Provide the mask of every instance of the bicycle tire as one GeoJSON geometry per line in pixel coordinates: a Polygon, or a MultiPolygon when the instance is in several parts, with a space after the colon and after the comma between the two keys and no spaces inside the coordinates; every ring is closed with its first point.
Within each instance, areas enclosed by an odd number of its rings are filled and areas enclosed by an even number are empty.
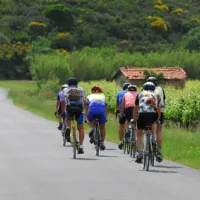
{"type": "Polygon", "coordinates": [[[99,156],[100,146],[100,133],[98,124],[96,124],[95,131],[95,138],[94,136],[95,140],[95,144],[96,142],[95,146],[96,152],[96,156],[99,156]]]}
{"type": "Polygon", "coordinates": [[[133,147],[132,152],[132,157],[135,158],[136,152],[136,146],[134,144],[133,146],[132,149],[133,147]]]}
{"type": "Polygon", "coordinates": [[[144,152],[144,157],[143,170],[144,168],[147,172],[149,170],[150,160],[151,162],[150,147],[150,137],[149,133],[147,133],[144,135],[146,138],[146,142],[144,152]]]}
{"type": "Polygon", "coordinates": [[[123,145],[124,155],[126,152],[126,143],[124,138],[123,140],[123,145]]]}
{"type": "Polygon", "coordinates": [[[77,145],[76,133],[76,129],[73,125],[72,127],[72,131],[73,143],[73,158],[76,159],[76,155],[77,145]]]}

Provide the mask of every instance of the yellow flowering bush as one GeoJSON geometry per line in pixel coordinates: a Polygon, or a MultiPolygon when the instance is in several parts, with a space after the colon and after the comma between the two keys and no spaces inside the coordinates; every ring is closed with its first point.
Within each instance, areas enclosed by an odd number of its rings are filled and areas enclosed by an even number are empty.
{"type": "Polygon", "coordinates": [[[167,26],[167,25],[163,18],[159,17],[149,16],[146,18],[149,20],[152,27],[157,27],[162,28],[166,31],[168,27],[167,26]]]}
{"type": "Polygon", "coordinates": [[[19,42],[15,43],[11,44],[13,43],[4,44],[0,45],[0,58],[7,59],[11,59],[13,57],[17,55],[18,56],[24,56],[30,49],[30,43],[28,42],[23,43],[19,42]]]}
{"type": "Polygon", "coordinates": [[[157,0],[156,2],[159,4],[163,4],[162,0],[157,0]]]}
{"type": "Polygon", "coordinates": [[[195,22],[200,23],[200,19],[199,19],[195,17],[191,18],[191,20],[195,22]]]}
{"type": "Polygon", "coordinates": [[[172,14],[176,14],[178,16],[182,16],[183,13],[187,13],[189,11],[185,10],[181,9],[183,8],[178,8],[176,9],[171,12],[172,14]]]}
{"type": "Polygon", "coordinates": [[[163,4],[164,5],[155,5],[154,7],[157,9],[164,11],[168,11],[169,10],[168,6],[163,4]]]}
{"type": "Polygon", "coordinates": [[[71,51],[73,46],[72,37],[70,33],[68,32],[62,32],[58,33],[55,40],[56,48],[59,49],[65,49],[69,51],[71,51]]]}
{"type": "Polygon", "coordinates": [[[33,21],[29,23],[29,27],[31,31],[35,33],[43,35],[41,34],[43,34],[47,31],[48,25],[47,24],[35,21],[33,21]]]}
{"type": "Polygon", "coordinates": [[[64,54],[65,55],[70,53],[66,50],[64,49],[63,49],[58,49],[55,51],[59,54],[64,54]]]}

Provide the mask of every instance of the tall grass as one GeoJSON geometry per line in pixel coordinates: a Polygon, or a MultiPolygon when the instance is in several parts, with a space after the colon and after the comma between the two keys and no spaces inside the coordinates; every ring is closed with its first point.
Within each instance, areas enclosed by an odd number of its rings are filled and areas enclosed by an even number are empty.
{"type": "Polygon", "coordinates": [[[181,51],[165,52],[161,54],[157,53],[149,53],[145,54],[139,53],[134,53],[132,54],[128,52],[119,53],[116,49],[108,48],[94,48],[86,47],[80,51],[75,51],[70,54],[64,55],[54,55],[50,54],[44,55],[37,55],[33,61],[31,67],[31,71],[35,79],[46,80],[54,78],[59,78],[62,83],[66,76],[67,77],[73,75],[84,81],[94,79],[92,80],[96,80],[103,79],[110,80],[115,71],[119,68],[126,65],[140,67],[163,67],[178,66],[182,68],[187,72],[188,78],[192,78],[199,79],[200,75],[200,52],[195,52],[191,53],[188,51],[181,51]]]}

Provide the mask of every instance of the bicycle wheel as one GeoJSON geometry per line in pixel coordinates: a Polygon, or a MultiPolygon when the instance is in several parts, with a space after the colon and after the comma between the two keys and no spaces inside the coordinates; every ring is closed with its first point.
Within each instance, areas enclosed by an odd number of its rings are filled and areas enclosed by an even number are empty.
{"type": "Polygon", "coordinates": [[[66,138],[66,127],[64,127],[63,131],[62,129],[63,133],[62,132],[63,135],[63,146],[66,146],[67,139],[66,138]]]}
{"type": "Polygon", "coordinates": [[[149,169],[149,167],[151,158],[150,151],[149,152],[150,148],[149,150],[150,146],[150,134],[148,133],[147,132],[144,136],[146,140],[145,141],[144,155],[143,170],[144,168],[147,172],[149,169]]]}
{"type": "Polygon", "coordinates": [[[72,126],[72,132],[73,142],[72,146],[73,144],[73,158],[76,159],[76,155],[77,145],[76,130],[75,126],[72,126]]]}
{"type": "Polygon", "coordinates": [[[98,124],[96,124],[95,131],[95,137],[94,137],[96,142],[95,142],[96,156],[99,156],[100,146],[100,132],[98,124]]]}
{"type": "Polygon", "coordinates": [[[135,158],[136,152],[136,147],[133,143],[132,150],[132,157],[135,158]]]}
{"type": "Polygon", "coordinates": [[[123,140],[123,145],[124,155],[126,153],[126,149],[127,149],[125,138],[123,140]]]}

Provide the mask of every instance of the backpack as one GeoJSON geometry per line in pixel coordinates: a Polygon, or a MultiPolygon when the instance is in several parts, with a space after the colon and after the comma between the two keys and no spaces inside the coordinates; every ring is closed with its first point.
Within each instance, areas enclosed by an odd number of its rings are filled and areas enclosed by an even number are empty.
{"type": "Polygon", "coordinates": [[[81,100],[82,94],[81,96],[81,91],[77,88],[70,88],[67,94],[67,97],[70,101],[75,100],[81,100]]]}

